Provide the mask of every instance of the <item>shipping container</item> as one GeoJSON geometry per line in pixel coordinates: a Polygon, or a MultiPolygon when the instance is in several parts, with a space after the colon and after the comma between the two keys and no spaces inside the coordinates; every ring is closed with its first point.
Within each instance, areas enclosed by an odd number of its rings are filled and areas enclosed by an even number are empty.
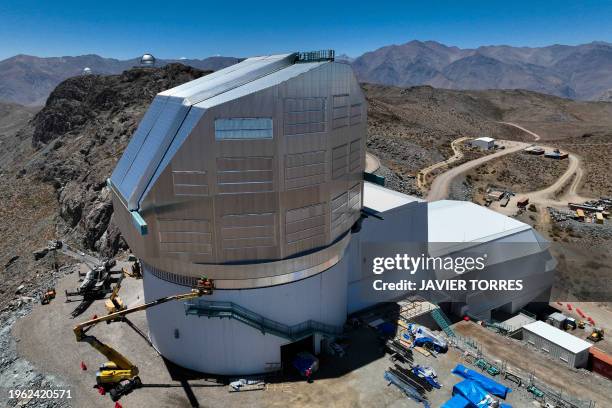
{"type": "Polygon", "coordinates": [[[599,349],[595,347],[591,347],[590,351],[589,360],[589,369],[609,379],[612,379],[612,356],[599,349]]]}

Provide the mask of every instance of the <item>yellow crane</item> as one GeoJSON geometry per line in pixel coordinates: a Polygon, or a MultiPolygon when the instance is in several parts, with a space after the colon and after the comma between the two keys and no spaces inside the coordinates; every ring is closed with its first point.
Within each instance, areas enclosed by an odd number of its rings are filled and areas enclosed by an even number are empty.
{"type": "Polygon", "coordinates": [[[110,346],[98,340],[95,336],[87,334],[87,330],[99,323],[120,320],[126,315],[147,309],[173,300],[186,300],[212,294],[214,286],[213,281],[206,278],[198,279],[197,285],[190,292],[161,298],[145,304],[122,310],[89,320],[79,324],[73,329],[77,342],[86,342],[106,357],[108,361],[100,366],[99,370],[96,374],[96,381],[99,386],[111,387],[111,399],[116,400],[124,393],[141,385],[138,368],[126,357],[110,346]]]}
{"type": "Polygon", "coordinates": [[[119,279],[112,291],[110,296],[105,302],[105,306],[109,314],[116,312],[127,309],[123,301],[119,296],[118,293],[121,287],[121,279],[119,279]]]}

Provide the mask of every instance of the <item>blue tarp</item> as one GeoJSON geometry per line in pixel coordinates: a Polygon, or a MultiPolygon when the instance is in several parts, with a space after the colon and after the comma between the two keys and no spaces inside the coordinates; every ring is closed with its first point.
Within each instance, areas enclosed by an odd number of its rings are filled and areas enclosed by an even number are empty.
{"type": "Polygon", "coordinates": [[[490,403],[491,396],[481,387],[476,382],[469,380],[465,380],[453,386],[453,396],[460,395],[470,402],[472,407],[483,408],[488,407],[490,403]]]}
{"type": "Polygon", "coordinates": [[[494,395],[505,399],[508,393],[512,391],[511,389],[483,375],[460,364],[458,364],[452,371],[453,374],[457,375],[466,379],[472,380],[476,382],[486,391],[494,395]]]}
{"type": "Polygon", "coordinates": [[[473,405],[468,401],[460,395],[458,395],[458,394],[454,396],[448,401],[443,405],[442,404],[441,408],[471,408],[473,405]]]}
{"type": "MultiPolygon", "coordinates": [[[[453,396],[459,395],[468,401],[469,403],[468,408],[489,408],[494,401],[494,397],[480,386],[477,382],[470,380],[465,380],[453,386],[453,396]]],[[[501,404],[501,408],[512,408],[509,404],[501,404]]]]}

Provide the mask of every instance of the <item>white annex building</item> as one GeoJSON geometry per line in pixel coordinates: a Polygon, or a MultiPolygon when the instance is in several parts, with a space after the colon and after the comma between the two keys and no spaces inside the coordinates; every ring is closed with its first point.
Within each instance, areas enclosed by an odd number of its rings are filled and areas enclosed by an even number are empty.
{"type": "MultiPolygon", "coordinates": [[[[198,371],[217,374],[252,374],[276,368],[296,351],[308,347],[317,353],[325,342],[340,334],[348,314],[372,305],[358,294],[370,277],[363,275],[360,263],[362,241],[404,240],[411,231],[425,231],[431,242],[487,243],[501,240],[541,242],[541,253],[547,253],[547,246],[531,227],[470,203],[443,201],[427,204],[425,217],[413,216],[418,199],[364,181],[367,111],[365,98],[349,64],[334,61],[333,51],[255,57],[156,95],[109,180],[117,223],[130,247],[143,264],[145,301],[185,292],[203,275],[215,281],[214,294],[187,303],[171,302],[147,311],[150,340],[161,354],[174,363],[198,371]]],[[[551,285],[543,280],[542,287],[525,297],[517,299],[499,297],[497,304],[488,304],[485,310],[475,310],[477,298],[459,303],[457,314],[469,310],[482,316],[499,307],[514,310],[548,292],[551,285]]],[[[555,267],[552,263],[541,268],[543,273],[555,267]]],[[[439,250],[452,252],[453,248],[443,247],[439,250]]]]}
{"type": "Polygon", "coordinates": [[[495,139],[494,139],[490,137],[481,137],[479,138],[473,139],[470,143],[472,147],[476,147],[481,149],[484,150],[490,150],[494,148],[495,146],[495,139]]]}

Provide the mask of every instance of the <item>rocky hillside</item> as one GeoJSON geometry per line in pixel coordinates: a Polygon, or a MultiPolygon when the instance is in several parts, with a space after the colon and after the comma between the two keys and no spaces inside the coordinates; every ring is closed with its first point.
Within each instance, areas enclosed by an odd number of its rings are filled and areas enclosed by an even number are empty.
{"type": "MultiPolygon", "coordinates": [[[[43,58],[29,55],[18,55],[13,57],[0,61],[0,101],[10,102],[32,106],[42,106],[53,89],[61,82],[70,77],[82,75],[84,67],[89,67],[93,73],[103,75],[118,74],[135,66],[140,62],[137,58],[121,60],[93,55],[54,57],[43,58]]],[[[190,59],[180,60],[181,64],[204,70],[218,70],[239,62],[239,58],[215,56],[203,59],[190,59]]],[[[160,60],[156,61],[158,66],[179,62],[175,60],[160,60]]]]}
{"type": "Polygon", "coordinates": [[[604,92],[612,88],[612,43],[596,42],[575,46],[555,45],[537,48],[502,46],[484,46],[474,49],[463,49],[448,46],[432,41],[412,41],[405,44],[387,46],[364,54],[351,63],[361,81],[380,84],[400,86],[430,85],[438,88],[455,89],[525,89],[570,98],[585,100],[595,100],[601,97],[604,92]]]}
{"type": "MultiPolygon", "coordinates": [[[[111,256],[125,245],[112,221],[112,205],[105,181],[112,171],[140,120],[156,93],[202,76],[209,72],[177,64],[171,64],[159,69],[132,69],[119,75],[105,76],[90,75],[71,78],[61,83],[50,95],[46,105],[19,131],[6,136],[0,150],[0,232],[4,238],[0,242],[0,293],[31,281],[36,277],[49,272],[49,260],[43,259],[35,262],[31,252],[45,245],[47,240],[61,238],[86,250],[95,251],[104,256],[111,256]]],[[[0,109],[0,125],[3,120],[0,109]]]]}

